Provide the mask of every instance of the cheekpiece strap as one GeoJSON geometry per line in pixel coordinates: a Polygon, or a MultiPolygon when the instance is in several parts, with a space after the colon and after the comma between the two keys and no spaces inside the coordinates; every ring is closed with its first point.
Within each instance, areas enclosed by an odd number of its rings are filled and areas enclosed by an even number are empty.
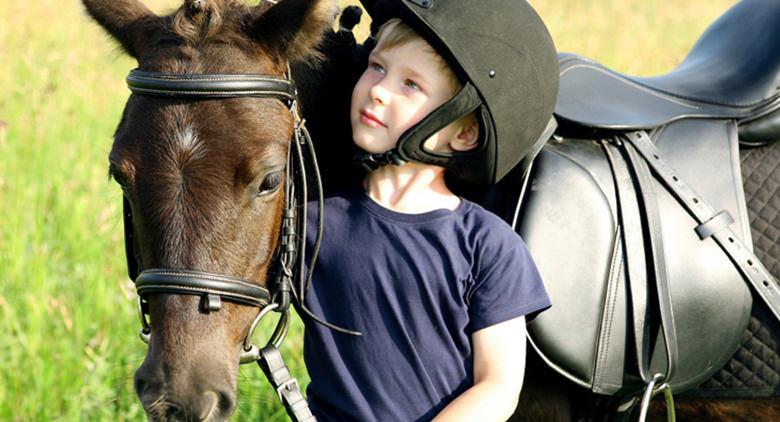
{"type": "Polygon", "coordinates": [[[133,69],[126,78],[127,87],[135,94],[151,96],[181,98],[222,98],[245,97],[276,97],[286,101],[294,101],[296,97],[296,89],[293,82],[285,78],[266,75],[197,74],[179,75],[149,72],[133,69]]]}
{"type": "Polygon", "coordinates": [[[364,169],[369,172],[390,164],[398,166],[404,165],[407,161],[403,159],[397,149],[393,149],[381,154],[359,153],[354,157],[353,161],[364,169]]]}

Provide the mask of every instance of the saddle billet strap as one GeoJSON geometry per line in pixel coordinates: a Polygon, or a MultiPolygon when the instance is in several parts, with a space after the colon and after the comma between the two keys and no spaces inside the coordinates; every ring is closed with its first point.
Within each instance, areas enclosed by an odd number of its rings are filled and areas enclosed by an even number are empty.
{"type": "MultiPolygon", "coordinates": [[[[729,227],[724,228],[711,234],[712,237],[736,267],[745,279],[749,282],[777,319],[780,320],[780,287],[769,272],[760,261],[729,227]]],[[[719,214],[677,176],[673,169],[665,163],[659,151],[644,131],[626,133],[623,139],[633,145],[660,179],[668,190],[686,209],[700,225],[706,224],[719,214]]]]}
{"type": "Polygon", "coordinates": [[[257,362],[265,374],[269,382],[277,392],[280,400],[283,404],[289,416],[293,422],[315,422],[316,419],[310,410],[308,404],[301,391],[296,379],[292,377],[289,370],[284,362],[281,354],[275,346],[269,345],[260,350],[260,358],[257,362]]]}

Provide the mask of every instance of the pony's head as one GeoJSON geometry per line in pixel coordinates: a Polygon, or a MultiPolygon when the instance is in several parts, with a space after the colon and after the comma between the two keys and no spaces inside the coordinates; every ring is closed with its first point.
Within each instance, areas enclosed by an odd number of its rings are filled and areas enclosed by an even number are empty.
{"type": "MultiPolygon", "coordinates": [[[[169,98],[134,94],[128,99],[109,154],[110,174],[120,184],[132,214],[133,251],[141,268],[183,269],[234,276],[263,286],[277,246],[283,210],[287,152],[295,128],[289,104],[274,97],[249,97],[218,99],[169,98]]],[[[283,77],[291,60],[317,59],[317,45],[335,14],[334,0],[287,0],[250,7],[233,0],[188,0],[169,16],[158,16],[137,0],[82,0],[90,15],[138,62],[140,71],[163,74],[258,74],[283,77]]],[[[145,297],[150,317],[151,335],[147,356],[135,376],[136,390],[151,420],[225,420],[234,410],[237,373],[242,344],[259,309],[230,302],[223,303],[219,312],[207,312],[198,296],[156,292],[145,297]]]]}

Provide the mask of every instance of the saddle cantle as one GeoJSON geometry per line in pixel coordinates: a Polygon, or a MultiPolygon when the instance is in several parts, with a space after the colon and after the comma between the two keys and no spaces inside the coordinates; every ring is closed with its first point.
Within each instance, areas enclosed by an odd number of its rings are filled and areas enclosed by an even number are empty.
{"type": "Polygon", "coordinates": [[[591,60],[572,54],[561,54],[560,59],[560,91],[555,112],[559,118],[590,127],[622,130],[649,129],[683,118],[730,118],[740,121],[740,137],[742,141],[756,144],[767,143],[780,139],[780,54],[777,54],[780,43],[780,2],[773,0],[746,0],[737,4],[710,27],[699,40],[685,59],[675,70],[663,76],[647,78],[632,77],[615,72],[591,60]]]}

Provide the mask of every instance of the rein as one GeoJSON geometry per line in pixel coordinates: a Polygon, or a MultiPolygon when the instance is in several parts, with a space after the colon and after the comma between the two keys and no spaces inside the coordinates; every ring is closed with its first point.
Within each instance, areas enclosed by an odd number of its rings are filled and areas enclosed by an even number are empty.
{"type": "Polygon", "coordinates": [[[218,99],[242,97],[256,97],[275,98],[285,103],[294,118],[295,130],[288,152],[288,163],[286,168],[284,210],[278,248],[267,277],[272,281],[270,290],[251,281],[231,276],[195,270],[158,268],[142,269],[136,256],[131,208],[127,197],[123,199],[125,246],[129,277],[135,284],[138,296],[138,308],[142,327],[140,337],[148,345],[152,332],[148,317],[150,309],[145,295],[157,293],[202,296],[201,305],[204,312],[218,312],[225,301],[261,308],[245,338],[239,360],[241,364],[257,362],[274,388],[293,421],[315,421],[296,380],[292,378],[278,349],[289,328],[289,306],[291,302],[300,311],[317,322],[339,331],[360,336],[360,333],[334,326],[312,314],[304,305],[304,297],[310,282],[322,235],[323,207],[323,190],[313,146],[304,120],[299,116],[296,89],[288,68],[285,78],[267,75],[198,74],[194,75],[154,73],[133,69],[125,79],[132,94],[168,98],[201,99],[218,99]],[[312,167],[318,198],[318,231],[307,274],[303,257],[306,237],[307,187],[306,158],[307,154],[312,167]],[[259,348],[250,342],[257,323],[272,311],[282,314],[267,346],[259,348]]]}

